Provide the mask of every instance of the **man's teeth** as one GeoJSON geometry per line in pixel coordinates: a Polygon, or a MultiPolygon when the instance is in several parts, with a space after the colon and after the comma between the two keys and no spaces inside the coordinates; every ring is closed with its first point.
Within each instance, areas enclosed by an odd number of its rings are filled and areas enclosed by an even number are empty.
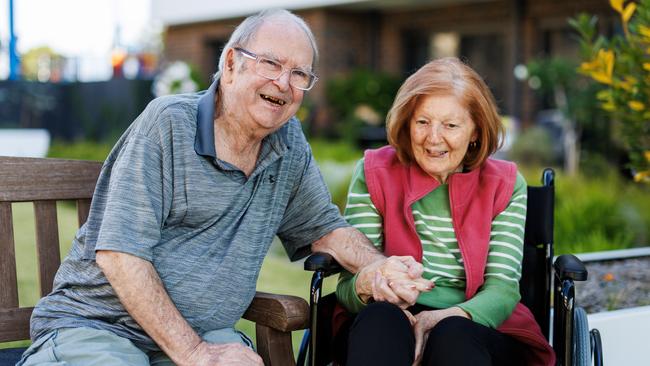
{"type": "Polygon", "coordinates": [[[277,104],[281,106],[285,104],[286,103],[284,100],[280,99],[270,96],[262,94],[261,97],[266,100],[275,104],[277,104]]]}

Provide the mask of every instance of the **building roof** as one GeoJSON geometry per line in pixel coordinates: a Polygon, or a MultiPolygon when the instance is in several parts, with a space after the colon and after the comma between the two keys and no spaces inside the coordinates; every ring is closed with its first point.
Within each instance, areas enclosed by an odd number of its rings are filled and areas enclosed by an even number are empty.
{"type": "Polygon", "coordinates": [[[246,16],[268,8],[283,8],[291,10],[297,10],[313,8],[334,7],[341,7],[351,9],[360,9],[409,8],[419,6],[425,6],[432,7],[453,4],[488,1],[490,0],[253,0],[225,1],[185,0],[181,1],[173,0],[152,0],[152,18],[159,21],[165,25],[178,25],[233,18],[246,16]]]}

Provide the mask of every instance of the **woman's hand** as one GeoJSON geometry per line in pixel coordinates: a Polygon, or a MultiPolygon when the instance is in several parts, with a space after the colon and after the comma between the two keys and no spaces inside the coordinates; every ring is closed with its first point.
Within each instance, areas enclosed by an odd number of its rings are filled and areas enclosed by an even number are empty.
{"type": "Polygon", "coordinates": [[[393,256],[383,260],[375,262],[365,267],[360,271],[355,284],[355,289],[360,298],[366,303],[371,297],[376,301],[384,301],[392,303],[399,306],[404,309],[414,304],[420,292],[429,291],[433,286],[433,282],[422,278],[423,269],[422,265],[409,256],[400,257],[398,256],[393,256]]]}
{"type": "Polygon", "coordinates": [[[461,316],[470,319],[472,318],[465,311],[458,307],[452,307],[445,309],[439,310],[423,311],[414,316],[415,318],[415,323],[413,326],[415,338],[415,353],[413,366],[420,365],[423,352],[425,346],[430,332],[437,324],[437,323],[446,318],[452,316],[461,316]]]}

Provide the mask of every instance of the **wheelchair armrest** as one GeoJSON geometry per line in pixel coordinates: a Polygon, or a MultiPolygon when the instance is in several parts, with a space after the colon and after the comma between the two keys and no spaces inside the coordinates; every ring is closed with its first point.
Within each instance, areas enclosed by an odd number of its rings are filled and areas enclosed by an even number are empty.
{"type": "Polygon", "coordinates": [[[309,327],[309,323],[310,309],[308,303],[303,299],[299,297],[288,295],[280,295],[261,292],[257,292],[249,307],[242,317],[261,325],[266,326],[284,332],[305,329],[309,327]]]}
{"type": "Polygon", "coordinates": [[[316,252],[311,255],[305,260],[304,265],[304,269],[308,271],[320,271],[324,273],[324,276],[327,276],[338,273],[343,269],[341,265],[336,261],[336,259],[329,254],[320,252],[316,252]]]}
{"type": "Polygon", "coordinates": [[[587,269],[580,259],[571,254],[565,254],[557,257],[554,263],[554,267],[557,277],[562,280],[566,279],[570,279],[574,281],[584,281],[587,279],[588,273],[587,269]]]}

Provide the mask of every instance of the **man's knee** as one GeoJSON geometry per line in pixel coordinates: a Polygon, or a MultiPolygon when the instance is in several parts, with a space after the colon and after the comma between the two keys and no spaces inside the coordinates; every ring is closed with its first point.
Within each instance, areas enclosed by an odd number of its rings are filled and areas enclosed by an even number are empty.
{"type": "Polygon", "coordinates": [[[64,364],[73,366],[78,365],[90,366],[97,365],[149,365],[149,358],[145,353],[128,340],[108,331],[89,328],[64,328],[51,332],[40,338],[26,351],[18,365],[24,366],[44,364],[50,364],[55,365],[64,364]]]}

